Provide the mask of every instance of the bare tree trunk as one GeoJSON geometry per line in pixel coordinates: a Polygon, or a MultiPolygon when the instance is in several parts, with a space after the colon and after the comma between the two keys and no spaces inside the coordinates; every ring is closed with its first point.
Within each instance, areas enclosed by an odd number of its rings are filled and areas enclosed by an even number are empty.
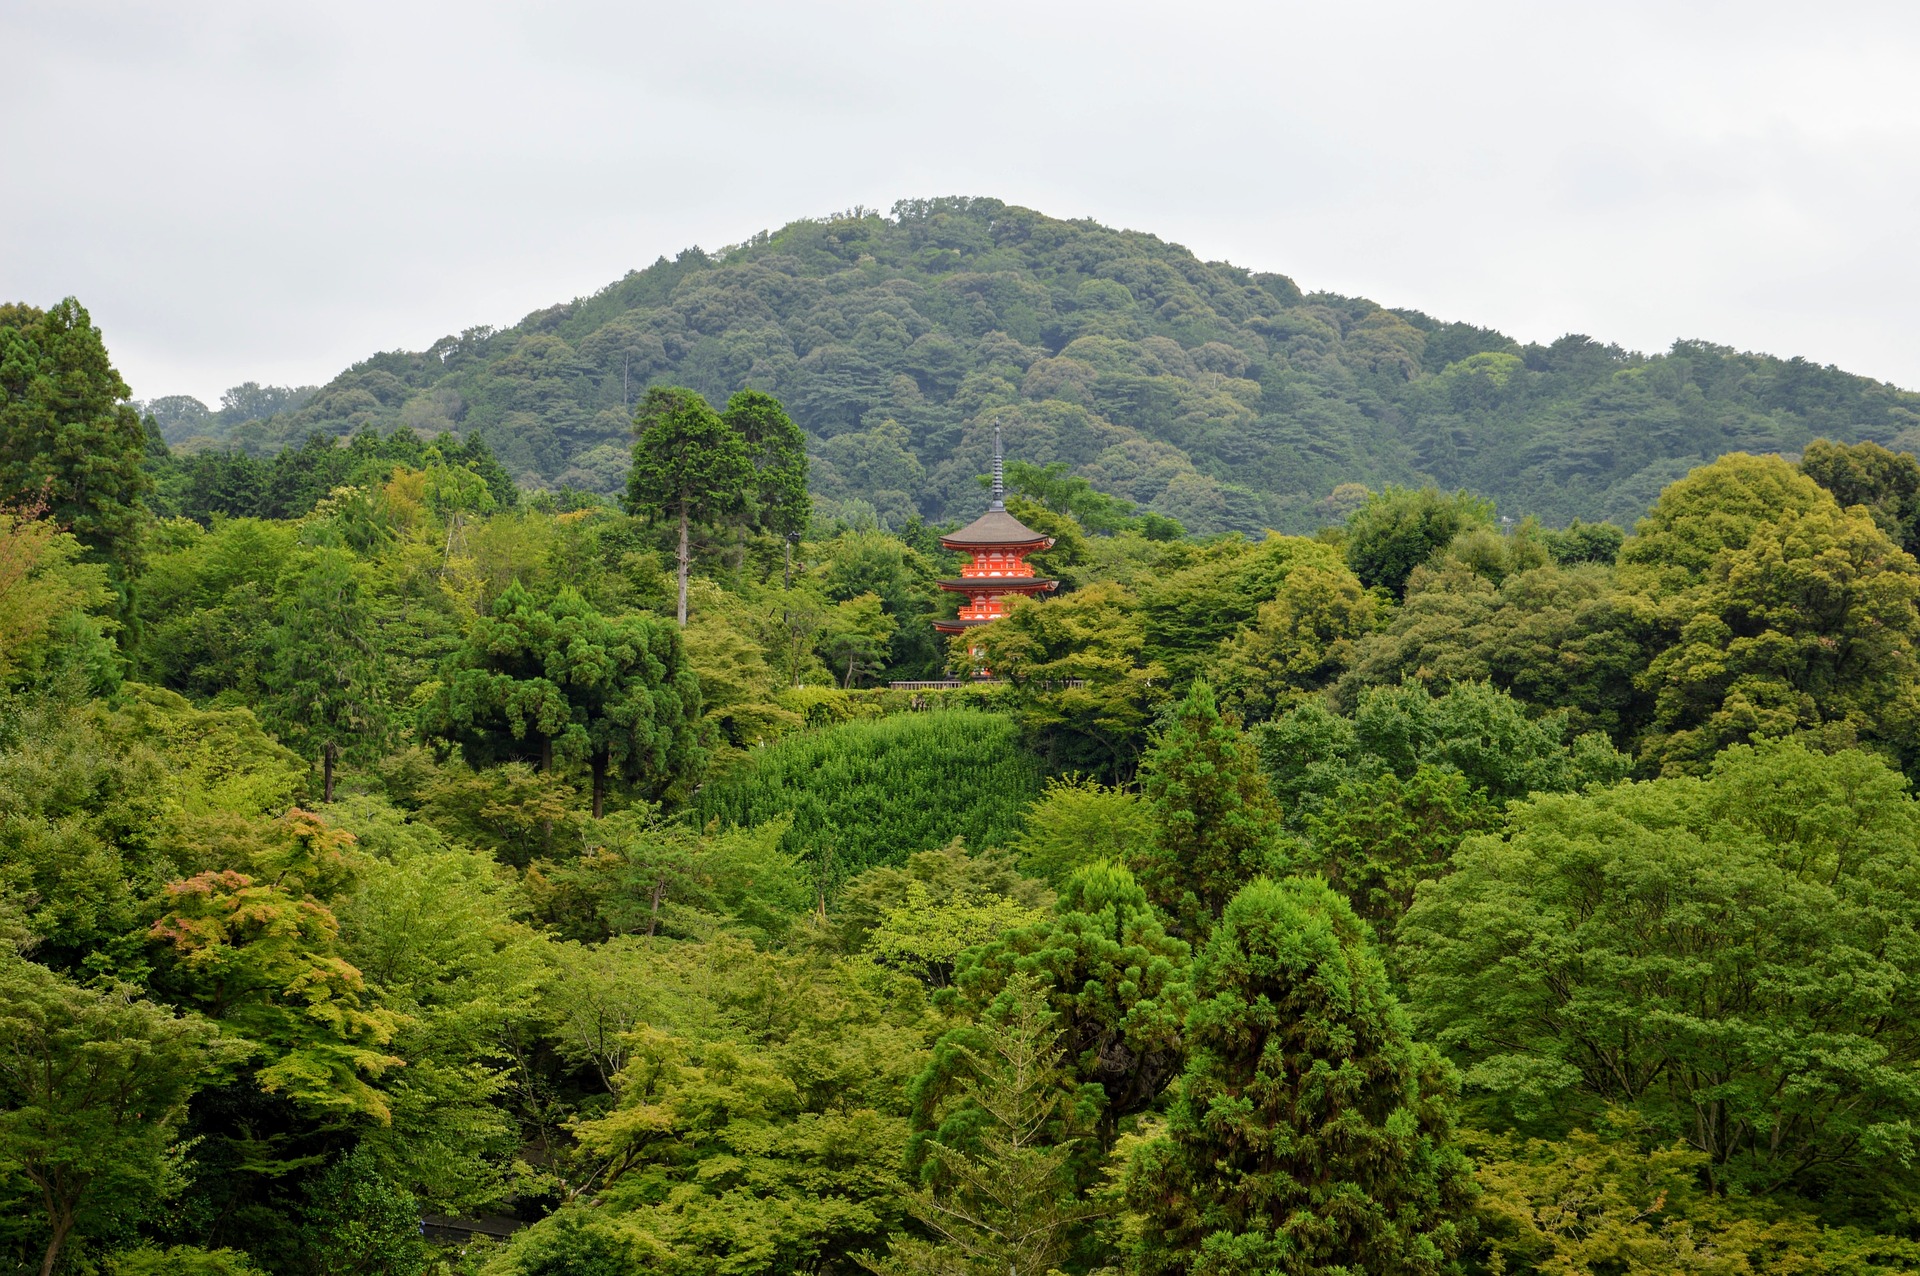
{"type": "Polygon", "coordinates": [[[666,881],[664,877],[657,880],[652,894],[651,905],[651,912],[647,935],[650,939],[656,934],[660,908],[665,891],[666,881]]]}
{"type": "Polygon", "coordinates": [[[591,760],[592,784],[592,817],[596,820],[601,819],[603,814],[608,764],[606,758],[600,754],[595,754],[591,760]]]}
{"type": "Polygon", "coordinates": [[[678,607],[677,616],[679,627],[684,628],[687,622],[688,602],[688,583],[690,558],[689,543],[689,520],[686,506],[682,502],[679,525],[678,570],[678,607]]]}
{"type": "Polygon", "coordinates": [[[323,745],[322,761],[323,765],[323,802],[330,805],[334,799],[336,746],[331,740],[323,745]]]}
{"type": "Polygon", "coordinates": [[[843,684],[843,689],[850,689],[855,667],[855,658],[850,656],[848,663],[847,670],[843,684]]]}

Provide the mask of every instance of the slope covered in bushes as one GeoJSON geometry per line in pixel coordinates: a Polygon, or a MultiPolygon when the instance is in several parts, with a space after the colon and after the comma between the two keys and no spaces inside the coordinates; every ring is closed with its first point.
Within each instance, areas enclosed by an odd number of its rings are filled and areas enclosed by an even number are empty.
{"type": "Polygon", "coordinates": [[[754,754],[732,773],[702,790],[695,805],[701,819],[746,827],[792,815],[785,846],[836,874],[849,874],[960,838],[975,846],[1001,846],[1017,828],[1021,811],[1039,793],[1040,763],[1020,745],[1016,723],[1010,716],[969,709],[949,709],[850,722],[790,737],[754,754]]]}
{"type": "MultiPolygon", "coordinates": [[[[626,467],[631,406],[651,383],[693,385],[717,402],[745,383],[775,393],[809,434],[817,496],[872,504],[883,520],[969,518],[984,502],[976,486],[998,424],[1012,455],[1035,463],[1064,462],[1103,490],[1178,519],[1191,530],[1308,530],[1346,512],[1344,485],[1430,482],[1494,497],[1504,513],[1562,523],[1575,516],[1630,522],[1669,481],[1727,451],[1795,451],[1813,438],[1920,443],[1920,397],[1836,369],[1688,340],[1649,357],[1579,335],[1527,346],[1495,331],[1331,293],[1304,292],[1289,278],[1207,261],[1149,234],[1054,219],[991,199],[936,199],[798,222],[711,255],[696,248],[628,275],[595,295],[537,311],[509,329],[473,328],[416,352],[381,353],[345,371],[300,406],[240,424],[246,408],[159,415],[175,443],[197,433],[262,452],[368,426],[480,434],[523,484],[617,492],[626,467]]],[[[282,403],[255,393],[234,403],[282,403]]]]}

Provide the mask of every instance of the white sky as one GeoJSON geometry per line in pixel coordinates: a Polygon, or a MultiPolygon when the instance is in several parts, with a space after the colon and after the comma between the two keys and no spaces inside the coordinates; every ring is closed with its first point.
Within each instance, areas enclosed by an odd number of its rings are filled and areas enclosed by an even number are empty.
{"type": "Polygon", "coordinates": [[[1920,4],[1280,2],[1276,3],[750,3],[106,3],[0,0],[0,297],[46,304],[73,293],[90,308],[137,397],[190,392],[209,402],[239,380],[318,384],[371,351],[413,348],[480,322],[501,326],[697,243],[710,249],[804,216],[922,196],[971,193],[1159,234],[1213,258],[1543,341],[1572,330],[1648,350],[1687,336],[1807,358],[1919,387],[1920,4]]]}

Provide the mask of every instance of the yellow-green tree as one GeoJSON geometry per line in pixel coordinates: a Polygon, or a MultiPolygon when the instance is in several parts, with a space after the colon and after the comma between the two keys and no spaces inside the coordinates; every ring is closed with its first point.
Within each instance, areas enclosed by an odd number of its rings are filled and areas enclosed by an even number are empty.
{"type": "Polygon", "coordinates": [[[1134,771],[1152,713],[1165,695],[1165,670],[1145,657],[1142,622],[1133,595],[1118,585],[1103,583],[1051,600],[1017,601],[1006,618],[959,635],[954,641],[954,661],[971,664],[973,648],[994,676],[1006,679],[1015,689],[1022,723],[1055,766],[1076,766],[1124,779],[1134,771]]]}

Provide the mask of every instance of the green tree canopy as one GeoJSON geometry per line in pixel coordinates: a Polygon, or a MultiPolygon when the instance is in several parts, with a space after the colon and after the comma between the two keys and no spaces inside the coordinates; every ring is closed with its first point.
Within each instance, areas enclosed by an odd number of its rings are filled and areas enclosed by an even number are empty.
{"type": "Polygon", "coordinates": [[[387,721],[385,664],[364,596],[361,565],[346,551],[322,549],[302,554],[280,583],[274,626],[264,641],[268,654],[262,680],[267,694],[261,705],[262,716],[279,737],[311,758],[317,756],[323,772],[322,801],[333,802],[336,762],[344,755],[360,756],[381,747],[387,721]]]}
{"type": "Polygon", "coordinates": [[[1438,1054],[1415,1040],[1362,924],[1339,895],[1316,879],[1261,880],[1244,886],[1228,904],[1207,945],[1196,956],[1186,1038],[1188,1061],[1164,1134],[1138,1147],[1125,1174],[1126,1201],[1140,1216],[1136,1259],[1140,1272],[1216,1276],[1366,1272],[1371,1276],[1444,1272],[1463,1249],[1472,1171],[1452,1142],[1452,1076],[1438,1054]]]}
{"type": "MultiPolygon", "coordinates": [[[[756,475],[747,441],[695,391],[669,387],[650,388],[634,412],[633,463],[628,475],[627,508],[638,515],[675,520],[678,530],[678,622],[686,625],[688,576],[691,560],[690,530],[695,523],[705,524],[742,515],[749,510],[756,475]]],[[[768,414],[756,407],[753,413],[757,426],[768,414]]]]}
{"type": "Polygon", "coordinates": [[[1688,612],[1674,644],[1655,657],[1642,677],[1657,693],[1654,719],[1644,750],[1649,762],[1678,770],[1701,770],[1725,744],[1821,728],[1889,748],[1905,762],[1920,756],[1920,564],[1886,536],[1862,508],[1842,511],[1825,499],[1813,508],[1755,527],[1746,545],[1719,553],[1711,577],[1688,595],[1688,612]]]}
{"type": "Polygon", "coordinates": [[[107,1219],[135,1217],[154,1204],[166,1177],[168,1148],[191,1094],[212,1077],[222,1058],[212,1025],[133,996],[128,988],[86,989],[9,952],[0,956],[0,1163],[29,1180],[44,1216],[46,1243],[40,1276],[51,1276],[70,1238],[107,1219]]]}
{"type": "Polygon", "coordinates": [[[46,311],[23,304],[0,304],[0,506],[31,508],[44,501],[54,520],[110,565],[123,590],[140,562],[140,520],[150,480],[144,468],[147,435],[136,411],[127,401],[130,391],[110,361],[99,331],[78,301],[68,298],[46,311]]]}
{"type": "Polygon", "coordinates": [[[593,815],[601,815],[609,778],[619,778],[648,799],[667,793],[696,769],[701,755],[694,736],[700,702],[698,683],[688,667],[679,633],[643,615],[631,614],[610,621],[568,588],[543,607],[516,581],[495,602],[490,615],[476,620],[463,647],[450,660],[437,693],[421,709],[420,726],[427,735],[458,742],[476,767],[516,759],[537,760],[544,771],[558,759],[587,766],[593,780],[593,815]]]}
{"type": "Polygon", "coordinates": [[[1013,684],[1024,726],[1052,763],[1126,779],[1133,772],[1152,712],[1164,696],[1165,668],[1145,657],[1142,625],[1133,596],[1119,585],[1107,584],[1081,589],[1057,600],[1017,602],[1005,618],[955,638],[956,660],[970,660],[975,647],[989,671],[1013,684]]]}
{"type": "Polygon", "coordinates": [[[1281,814],[1269,793],[1254,743],[1231,718],[1221,716],[1209,683],[1196,680],[1143,761],[1142,791],[1152,810],[1155,832],[1153,845],[1138,856],[1134,866],[1149,897],[1191,940],[1202,940],[1230,897],[1252,877],[1285,871],[1289,860],[1281,836],[1281,814]]]}
{"type": "Polygon", "coordinates": [[[1046,1276],[1067,1261],[1096,1209],[1078,1197],[1073,1164],[1081,1127],[1066,1081],[1066,1062],[1044,982],[1020,972],[1008,980],[971,1043],[949,1043],[957,1074],[940,1107],[949,1120],[916,1146],[927,1183],[908,1198],[908,1210],[936,1239],[894,1234],[886,1257],[866,1263],[879,1276],[1046,1276]]]}
{"type": "Polygon", "coordinates": [[[756,479],[752,515],[756,527],[785,538],[805,530],[811,509],[805,436],[776,398],[759,390],[743,389],[731,396],[720,418],[742,439],[756,479]]]}
{"type": "Polygon", "coordinates": [[[1707,1154],[1715,1183],[1766,1191],[1790,1187],[1811,1193],[1867,1175],[1896,1195],[1911,1190],[1920,1104],[1920,1002],[1914,937],[1920,917],[1920,823],[1903,779],[1882,761],[1854,750],[1823,755],[1794,742],[1727,750],[1707,778],[1672,778],[1571,795],[1544,795],[1510,810],[1507,834],[1468,839],[1451,875],[1424,887],[1399,931],[1421,1020],[1467,1064],[1467,1082],[1518,1116],[1577,1121],[1607,1103],[1631,1106],[1662,1133],[1707,1154]]]}
{"type": "Polygon", "coordinates": [[[1354,572],[1365,586],[1383,588],[1397,597],[1403,595],[1411,572],[1466,529],[1492,524],[1493,503],[1461,491],[1448,496],[1434,488],[1410,489],[1392,486],[1372,496],[1347,519],[1346,558],[1354,572]]]}
{"type": "Polygon", "coordinates": [[[1869,510],[1879,528],[1911,554],[1920,551],[1920,463],[1911,452],[1895,453],[1877,443],[1865,441],[1849,445],[1818,438],[1805,447],[1799,469],[1832,494],[1842,509],[1862,504],[1869,510]]]}
{"type": "MultiPolygon", "coordinates": [[[[1186,986],[1190,946],[1170,934],[1127,868],[1102,860],[1081,866],[1065,883],[1049,918],[999,936],[995,941],[962,956],[955,969],[954,984],[964,1004],[981,1016],[1003,993],[1012,979],[1025,975],[1041,980],[1059,1027],[1068,1069],[1079,1083],[1099,1087],[1100,1099],[1091,1129],[1103,1151],[1112,1148],[1121,1121],[1150,1107],[1174,1078],[1182,1062],[1182,1025],[1190,1002],[1186,986]]],[[[937,1045],[932,1063],[916,1082],[916,1110],[924,1122],[950,1087],[956,1055],[937,1045]]],[[[961,1029],[950,1035],[950,1044],[964,1044],[975,1030],[961,1029]]]]}

